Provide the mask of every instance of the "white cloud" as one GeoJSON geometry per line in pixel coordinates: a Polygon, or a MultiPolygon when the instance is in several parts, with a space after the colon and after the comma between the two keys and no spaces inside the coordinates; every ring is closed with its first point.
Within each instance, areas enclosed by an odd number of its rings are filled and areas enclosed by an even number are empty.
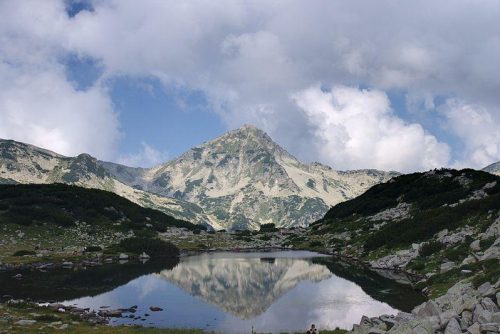
{"type": "Polygon", "coordinates": [[[89,153],[104,159],[113,157],[116,150],[116,145],[120,137],[118,119],[112,108],[112,104],[107,94],[97,87],[92,88],[86,91],[78,91],[66,81],[63,73],[55,69],[51,71],[41,71],[9,68],[0,64],[0,138],[7,138],[29,143],[66,155],[76,155],[83,152],[89,153]]]}
{"type": "Polygon", "coordinates": [[[142,142],[142,148],[139,152],[131,154],[123,155],[118,158],[118,162],[127,166],[140,167],[151,167],[159,164],[165,162],[168,158],[168,153],[160,151],[149,145],[145,142],[142,142]]]}
{"type": "MultiPolygon", "coordinates": [[[[447,2],[426,0],[417,2],[369,1],[267,1],[222,0],[216,1],[142,1],[139,6],[132,0],[93,1],[94,12],[83,11],[70,20],[64,11],[64,1],[5,1],[0,3],[0,60],[8,67],[13,68],[21,64],[28,74],[42,67],[62,84],[64,80],[57,69],[60,56],[70,52],[91,57],[103,65],[104,78],[120,75],[157,77],[166,85],[182,86],[205,93],[214,109],[230,128],[246,123],[252,123],[263,128],[293,153],[306,160],[322,160],[325,152],[315,144],[318,137],[317,116],[303,112],[288,96],[318,83],[328,86],[361,84],[382,91],[397,89],[407,93],[409,106],[416,106],[414,96],[426,96],[425,108],[433,109],[436,96],[454,96],[479,106],[496,118],[498,111],[493,107],[500,104],[499,31],[500,4],[494,0],[481,2],[481,7],[466,0],[447,2]]],[[[361,150],[342,161],[331,160],[347,168],[378,167],[411,170],[448,162],[437,153],[444,153],[443,144],[438,142],[418,124],[409,124],[385,112],[377,112],[369,121],[378,124],[381,135],[371,137],[379,140],[375,166],[360,159],[361,150]],[[403,143],[412,151],[394,157],[382,148],[397,146],[403,143]],[[414,147],[410,144],[419,138],[422,142],[414,147]],[[425,157],[418,161],[412,157],[419,154],[425,157]],[[390,132],[398,133],[400,144],[390,132]]],[[[100,114],[106,119],[112,119],[112,105],[102,102],[108,98],[106,90],[96,85],[88,94],[94,96],[96,111],[87,115],[88,120],[108,125],[108,132],[116,135],[102,138],[108,157],[116,140],[117,124],[99,122],[100,114]]],[[[95,143],[80,135],[77,140],[68,135],[74,132],[61,121],[50,134],[56,139],[46,140],[57,144],[80,142],[86,148],[93,148],[95,143]]],[[[65,102],[78,111],[79,100],[75,91],[65,102]]],[[[58,115],[61,105],[55,104],[53,108],[46,108],[44,115],[58,115]]],[[[31,138],[22,128],[18,128],[18,137],[31,138]]],[[[335,141],[339,146],[343,139],[340,132],[335,141]]],[[[463,157],[463,162],[480,160],[463,157]]],[[[33,118],[40,114],[32,111],[33,118]]]]}
{"type": "Polygon", "coordinates": [[[460,168],[466,166],[477,168],[483,168],[492,163],[500,160],[500,123],[486,109],[476,105],[469,104],[464,101],[456,99],[448,99],[445,105],[440,108],[440,112],[446,117],[448,130],[460,138],[463,147],[463,151],[455,165],[460,168]]]}
{"type": "Polygon", "coordinates": [[[84,91],[77,90],[66,78],[63,66],[57,60],[65,54],[63,38],[69,22],[62,3],[55,1],[41,2],[37,1],[13,2],[0,2],[0,78],[0,138],[7,138],[30,143],[67,155],[74,155],[84,152],[92,154],[104,159],[114,158],[117,143],[120,137],[119,124],[110,98],[104,88],[98,85],[84,91]]]}
{"type": "Polygon", "coordinates": [[[361,168],[393,169],[401,171],[423,170],[446,165],[449,159],[449,147],[444,143],[438,142],[436,138],[428,133],[418,124],[409,124],[397,117],[390,107],[389,99],[384,92],[373,90],[365,90],[343,86],[335,86],[329,91],[324,91],[317,87],[312,87],[294,94],[292,98],[307,116],[315,131],[315,135],[318,139],[315,143],[324,160],[336,167],[344,169],[353,166],[361,168]]]}

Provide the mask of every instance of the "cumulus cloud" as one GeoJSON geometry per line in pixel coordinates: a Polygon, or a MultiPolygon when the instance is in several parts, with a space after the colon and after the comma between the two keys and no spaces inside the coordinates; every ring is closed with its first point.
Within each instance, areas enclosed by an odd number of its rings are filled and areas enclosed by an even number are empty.
{"type": "Polygon", "coordinates": [[[118,158],[118,162],[127,166],[138,167],[151,167],[159,164],[165,162],[168,158],[168,153],[160,151],[149,145],[145,142],[142,142],[142,148],[139,152],[131,154],[123,155],[118,158]]]}
{"type": "Polygon", "coordinates": [[[440,111],[446,118],[446,126],[449,131],[460,138],[463,148],[462,152],[458,160],[454,164],[458,167],[466,167],[483,168],[492,162],[500,160],[500,123],[484,108],[480,106],[471,104],[459,99],[454,98],[447,100],[445,104],[441,106],[440,111]]]}
{"type": "Polygon", "coordinates": [[[60,64],[59,59],[68,52],[64,45],[64,34],[69,22],[62,3],[54,1],[45,2],[31,1],[19,3],[5,1],[0,4],[0,137],[26,142],[52,150],[65,155],[74,155],[84,152],[103,158],[114,158],[116,146],[120,137],[119,123],[110,98],[102,86],[96,85],[84,91],[78,90],[66,78],[64,67],[60,64]]]}
{"type": "Polygon", "coordinates": [[[423,170],[447,165],[449,157],[449,147],[444,143],[439,142],[435,137],[429,134],[418,124],[410,124],[397,117],[391,108],[389,99],[383,91],[366,90],[343,86],[335,86],[329,91],[325,91],[318,87],[312,87],[294,94],[292,98],[305,113],[315,131],[317,140],[315,143],[324,158],[336,168],[346,169],[355,166],[366,168],[393,169],[402,171],[423,170]]]}
{"type": "MultiPolygon", "coordinates": [[[[426,168],[448,162],[448,150],[419,124],[406,122],[381,106],[372,107],[369,120],[359,124],[376,126],[370,139],[381,141],[375,144],[362,142],[377,151],[373,165],[361,157],[367,149],[360,150],[361,140],[349,140],[355,131],[354,120],[349,129],[338,129],[337,138],[330,138],[329,129],[318,125],[318,117],[327,113],[303,112],[323,103],[324,95],[315,94],[321,100],[308,102],[307,108],[302,108],[289,96],[319,82],[325,86],[362,85],[373,89],[362,94],[366,99],[377,92],[397,90],[407,93],[407,105],[413,108],[423,106],[430,113],[435,113],[435,97],[440,96],[455,96],[480,108],[498,120],[496,106],[500,104],[500,67],[496,65],[500,54],[499,26],[500,6],[496,0],[484,1],[478,6],[466,0],[449,2],[430,1],[395,3],[391,1],[316,1],[310,4],[300,0],[280,1],[266,1],[222,0],[214,2],[198,1],[144,1],[138,6],[135,0],[92,1],[92,11],[82,11],[70,18],[65,11],[64,1],[3,1],[0,6],[0,56],[10,68],[19,62],[37,67],[51,65],[45,69],[57,77],[57,66],[61,55],[75,53],[96,59],[103,67],[103,77],[87,94],[99,96],[99,113],[106,119],[113,119],[112,106],[105,102],[107,92],[102,86],[106,78],[122,75],[141,77],[154,76],[166,86],[182,86],[203,92],[214,109],[230,129],[248,122],[261,127],[293,153],[306,160],[327,160],[345,168],[378,167],[409,170],[426,168]],[[350,156],[333,159],[318,143],[318,138],[337,148],[354,146],[357,151],[350,156]],[[403,147],[411,150],[395,157],[389,147],[403,147]],[[425,96],[426,103],[418,103],[416,96],[425,96]],[[422,160],[413,158],[422,153],[422,160]]],[[[116,140],[117,124],[108,123],[108,130],[113,136],[103,139],[110,150],[116,140]]],[[[463,162],[500,158],[494,154],[482,152],[483,158],[462,158],[463,162]]],[[[65,139],[71,131],[63,130],[62,122],[56,127],[65,139]]],[[[78,109],[79,100],[75,97],[66,103],[78,109]]],[[[457,138],[464,141],[467,137],[457,132],[457,138]]],[[[460,131],[460,127],[450,126],[451,131],[460,131]]],[[[87,118],[98,117],[97,111],[87,118]]],[[[77,141],[86,142],[81,136],[77,141]]]]}

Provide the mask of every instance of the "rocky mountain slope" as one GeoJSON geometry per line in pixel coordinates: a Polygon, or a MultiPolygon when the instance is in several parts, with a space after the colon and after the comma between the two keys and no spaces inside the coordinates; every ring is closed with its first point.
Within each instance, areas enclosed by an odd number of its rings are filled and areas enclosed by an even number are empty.
{"type": "Polygon", "coordinates": [[[149,193],[133,188],[115,179],[106,169],[101,166],[101,162],[87,154],[82,154],[75,157],[66,157],[50,151],[30,145],[10,140],[0,140],[0,184],[13,184],[17,183],[26,184],[39,184],[63,183],[110,191],[128,199],[142,206],[157,209],[174,217],[196,223],[205,224],[208,219],[201,208],[195,204],[149,193]]]}
{"type": "Polygon", "coordinates": [[[318,219],[333,205],[359,195],[375,184],[386,181],[398,174],[374,170],[336,171],[319,163],[305,164],[299,161],[274,142],[266,133],[250,125],[246,125],[220,137],[196,147],[170,162],[151,169],[130,168],[110,163],[103,164],[104,168],[120,181],[136,188],[164,196],[170,196],[199,205],[218,228],[258,228],[259,224],[274,223],[279,227],[303,226],[318,219]]]}
{"type": "Polygon", "coordinates": [[[491,164],[481,170],[497,175],[499,175],[500,177],[500,162],[498,162],[491,164]]]}
{"type": "Polygon", "coordinates": [[[432,296],[437,296],[464,277],[477,286],[487,281],[496,282],[500,276],[500,177],[484,172],[467,169],[463,170],[442,169],[399,176],[386,183],[375,186],[357,198],[336,205],[322,219],[311,226],[306,234],[291,242],[311,243],[329,248],[336,252],[362,259],[374,268],[403,270],[414,273],[421,280],[417,286],[426,291],[432,296]]]}

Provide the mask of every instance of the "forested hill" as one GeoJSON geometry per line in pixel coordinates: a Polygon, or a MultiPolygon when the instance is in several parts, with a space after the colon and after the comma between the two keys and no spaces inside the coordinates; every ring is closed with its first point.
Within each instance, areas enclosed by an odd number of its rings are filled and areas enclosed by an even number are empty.
{"type": "Polygon", "coordinates": [[[101,190],[84,188],[65,184],[19,184],[15,185],[0,185],[0,224],[17,224],[27,226],[33,226],[51,224],[61,227],[73,227],[77,221],[92,225],[108,226],[120,230],[143,230],[164,231],[169,227],[184,227],[191,230],[203,228],[185,221],[179,220],[156,210],[142,207],[128,200],[113,193],[101,190]]]}

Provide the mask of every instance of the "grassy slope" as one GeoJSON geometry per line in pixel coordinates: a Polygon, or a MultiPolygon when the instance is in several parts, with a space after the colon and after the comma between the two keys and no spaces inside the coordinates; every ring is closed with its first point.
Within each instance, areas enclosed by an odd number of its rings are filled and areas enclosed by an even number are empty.
{"type": "MultiPolygon", "coordinates": [[[[65,260],[78,261],[82,259],[82,255],[76,251],[88,246],[100,246],[104,248],[119,244],[122,240],[132,236],[137,236],[147,240],[155,238],[158,232],[163,232],[169,227],[181,227],[193,230],[203,228],[184,221],[178,220],[159,211],[142,207],[128,200],[110,192],[62,184],[31,185],[0,185],[0,231],[2,242],[0,242],[0,262],[7,263],[50,262],[59,262],[65,260]],[[34,256],[12,256],[19,251],[30,251],[34,256]],[[36,252],[39,256],[35,257],[36,252]]],[[[115,247],[110,251],[119,252],[128,250],[115,247]]],[[[137,245],[147,247],[147,243],[137,245]]]]}

